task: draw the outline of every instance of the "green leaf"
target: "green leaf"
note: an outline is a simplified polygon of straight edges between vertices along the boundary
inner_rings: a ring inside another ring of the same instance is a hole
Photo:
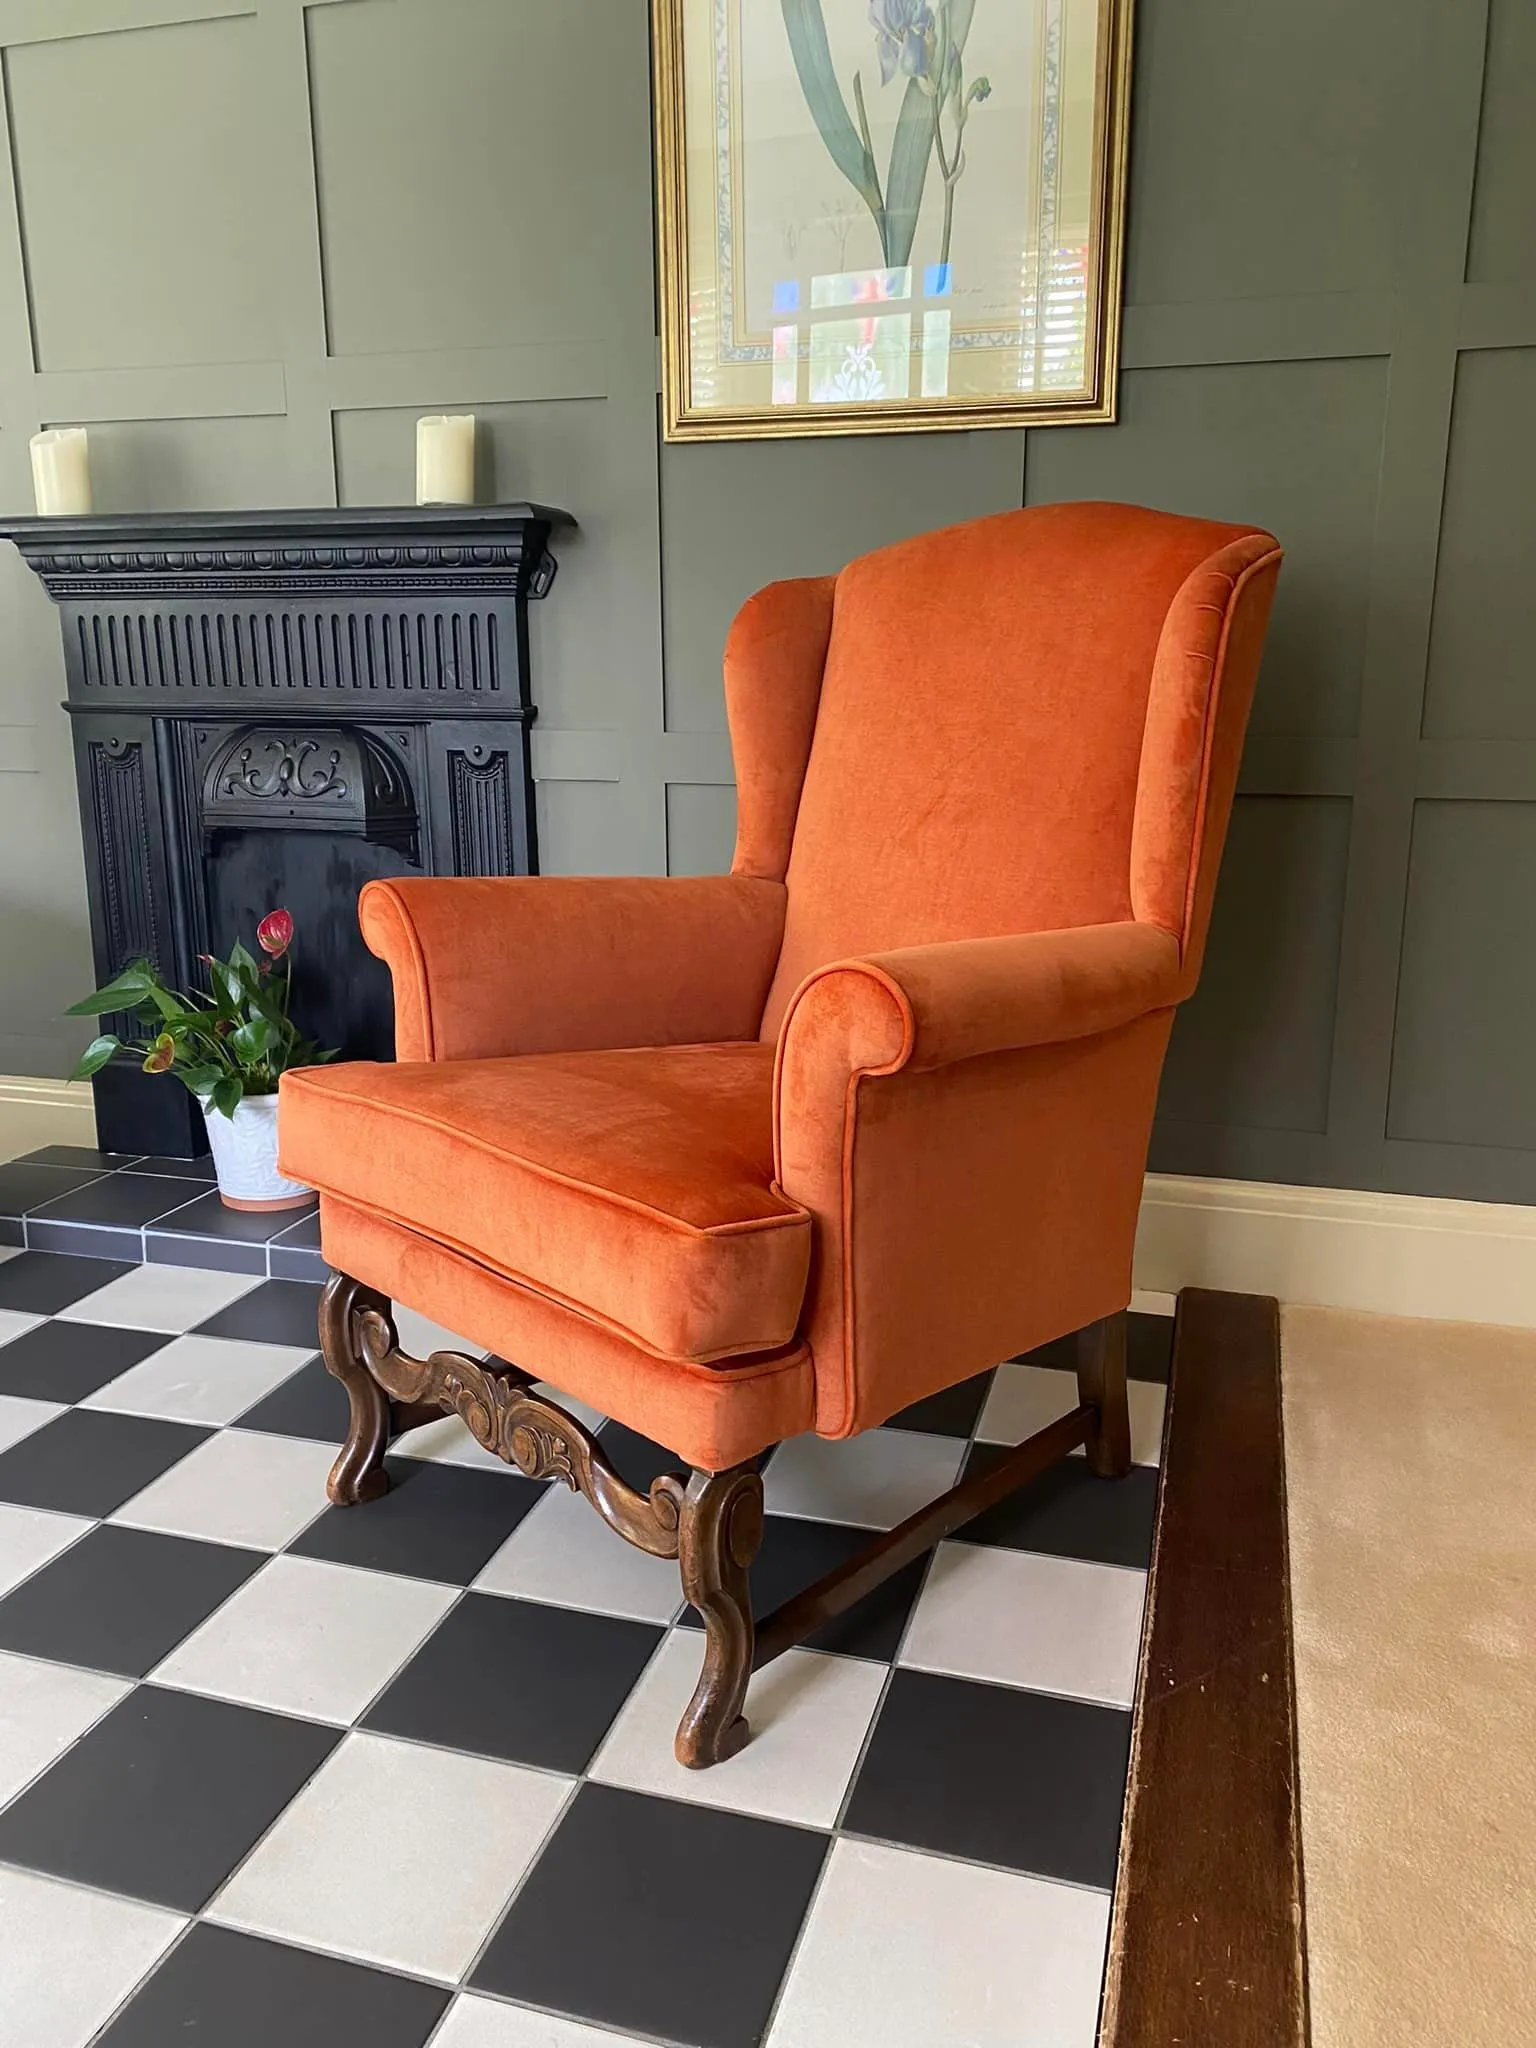
[[[195,1021],[201,1013],[188,1007],[180,996],[161,985],[152,985],[147,992],[148,1002],[143,1007],[154,1010],[167,1024],[182,1025]]]
[[[253,980],[258,980],[260,973],[258,962],[238,939],[231,948],[228,965],[239,973]]]
[[[250,1065],[259,1062],[268,1053],[277,1034],[272,1019],[258,1015],[240,1026],[231,1034],[228,1043],[230,1049],[243,1064]]]
[[[101,1069],[120,1048],[120,1041],[115,1035],[103,1034],[94,1039],[85,1052],[70,1079],[77,1081],[86,1079]]]
[[[145,962],[139,962],[122,971],[116,978],[87,998],[69,1007],[63,1014],[71,1016],[98,1016],[116,1010],[136,1009],[147,1002],[158,979],[153,969]]]
[[[780,0],[791,51],[806,104],[833,162],[866,203],[884,242],[884,209],[876,168],[853,123],[834,70],[820,0]]]
[[[223,1076],[223,1070],[216,1066],[205,1064],[179,1065],[174,1071],[194,1095],[201,1097],[209,1095]]]
[[[914,78],[908,82],[893,140],[886,182],[885,230],[886,263],[892,267],[903,267],[910,261],[934,139],[937,99],[924,93]]]
[[[243,1098],[244,1090],[240,1076],[224,1075],[216,1083],[210,1092],[211,1108],[227,1117],[231,1117]]]

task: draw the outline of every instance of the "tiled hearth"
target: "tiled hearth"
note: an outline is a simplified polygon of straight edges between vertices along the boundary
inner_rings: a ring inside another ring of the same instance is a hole
[[[118,1261],[199,1267],[264,1278],[304,1281],[324,1280],[315,1209],[244,1213],[224,1207],[216,1190],[212,1162],[111,1154],[75,1146],[53,1145],[0,1165],[0,1245]]]

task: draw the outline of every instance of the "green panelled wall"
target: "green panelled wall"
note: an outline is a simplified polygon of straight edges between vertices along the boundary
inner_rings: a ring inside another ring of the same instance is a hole
[[[635,0],[0,0],[7,133],[0,174],[0,503],[29,508],[28,434],[42,423],[89,423],[100,508],[387,502],[410,496],[414,416],[464,406],[482,419],[483,494],[562,502],[581,518],[551,600],[535,609],[536,767],[545,867],[557,871],[706,872],[728,861],[734,815],[718,656],[734,606],[772,576],[822,571],[890,538],[1025,502],[1108,495],[1273,525],[1289,549],[1202,990],[1177,1027],[1153,1161],[1171,1171],[1536,1201],[1536,715],[1536,7],[1513,0],[1140,0],[1121,420],[1116,427],[662,448],[657,438],[646,4]],[[0,1071],[57,1074],[69,1061],[56,1013],[88,974],[80,861],[52,610],[10,558],[0,573]]]

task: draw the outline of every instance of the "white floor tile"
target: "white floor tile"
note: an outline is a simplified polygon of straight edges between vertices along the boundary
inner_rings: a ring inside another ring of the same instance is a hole
[[[445,1415],[408,1432],[393,1441],[390,1446],[391,1455],[402,1455],[434,1462],[454,1464],[481,1470],[511,1469],[477,1443],[458,1415]]]
[[[318,1442],[225,1429],[205,1441],[116,1512],[111,1520],[134,1527],[267,1550],[280,1550],[326,1508],[326,1478],[335,1455],[333,1447]]]
[[[1171,1320],[1175,1312],[1177,1301],[1176,1293],[1169,1291],[1134,1289],[1129,1304],[1130,1312],[1165,1316]]]
[[[128,1683],[102,1674],[0,1652],[0,1807],[9,1801],[131,1689]]]
[[[752,1678],[745,1709],[752,1740],[737,1756],[706,1771],[688,1770],[674,1760],[672,1738],[699,1676],[705,1642],[702,1631],[675,1629],[626,1703],[589,1773],[593,1778],[647,1793],[817,1826],[834,1824],[885,1684],[886,1669],[872,1662],[797,1649],[784,1654]]]
[[[456,1334],[409,1307],[396,1303],[393,1313],[401,1348],[411,1355],[423,1359],[435,1350],[451,1350],[463,1352],[476,1359],[485,1356],[485,1347]]]
[[[20,1441],[64,1411],[64,1404],[43,1401],[17,1396],[0,1395],[0,1452]]]
[[[61,1319],[177,1333],[191,1330],[261,1283],[257,1276],[147,1263],[133,1269],[59,1312]]]
[[[542,1501],[521,1522],[475,1580],[476,1590],[581,1608],[658,1623],[670,1621],[683,1604],[677,1561],[653,1557],[616,1538],[582,1497],[552,1483]]]
[[[554,1401],[590,1431],[595,1433],[608,1418],[604,1413],[576,1399],[551,1383],[535,1381],[532,1389]]]
[[[567,1799],[575,1781],[506,1763],[355,1733],[334,1753],[216,1900],[208,1917],[257,1933],[339,1952],[381,1965],[455,1981],[468,1967]]]
[[[81,1403],[81,1407],[210,1425],[230,1423],[297,1371],[314,1354],[303,1348],[188,1334],[178,1338],[107,1383]]]
[[[996,1373],[975,1433],[979,1440],[1013,1445],[1078,1405],[1077,1382],[1072,1372],[1017,1363],[1004,1363]],[[1133,1460],[1139,1464],[1156,1465],[1160,1459],[1166,1388],[1159,1383],[1128,1381]]]
[[[996,2048],[1093,2048],[1110,1901],[1101,1895],[1017,1874],[848,1839],[836,1841],[770,2032],[767,2048]]]
[[[108,2017],[159,1959],[187,1923],[183,1916],[18,1871],[0,1868],[0,2039],[24,2048],[83,2048]]]
[[[268,1564],[187,1639],[152,1674],[154,1681],[325,1721],[348,1723],[356,1718],[420,1644],[457,1597],[456,1589],[302,1558],[278,1557]]]
[[[89,1519],[0,1503],[0,1595],[5,1594],[63,1551],[94,1525]]]
[[[775,1453],[764,1476],[768,1512],[878,1528],[893,1527],[956,1483],[966,1447],[963,1441],[899,1429],[874,1429],[851,1439],[833,1441],[806,1434],[792,1439]]]
[[[1124,1706],[1131,1705],[1136,1675],[1146,1574],[1124,1568],[997,1547],[956,1542],[939,1546],[898,1660],[916,1668]]]
[[[564,2017],[507,2005],[491,1999],[464,1994],[455,2001],[441,2029],[432,2039],[431,2048],[651,2048],[636,2037],[595,2028]]]
[[[0,1310],[0,1348],[37,1326],[45,1318],[40,1315],[12,1310]]]

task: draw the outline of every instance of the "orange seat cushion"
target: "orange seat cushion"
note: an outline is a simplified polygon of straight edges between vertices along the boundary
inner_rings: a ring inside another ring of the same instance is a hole
[[[811,1244],[810,1216],[774,1186],[771,1120],[774,1053],[771,1045],[736,1042],[394,1065],[355,1063],[290,1072],[281,1083],[280,1143],[284,1170],[327,1193],[394,1220],[610,1328],[660,1356],[704,1362],[782,1347],[794,1338],[805,1292]]]

